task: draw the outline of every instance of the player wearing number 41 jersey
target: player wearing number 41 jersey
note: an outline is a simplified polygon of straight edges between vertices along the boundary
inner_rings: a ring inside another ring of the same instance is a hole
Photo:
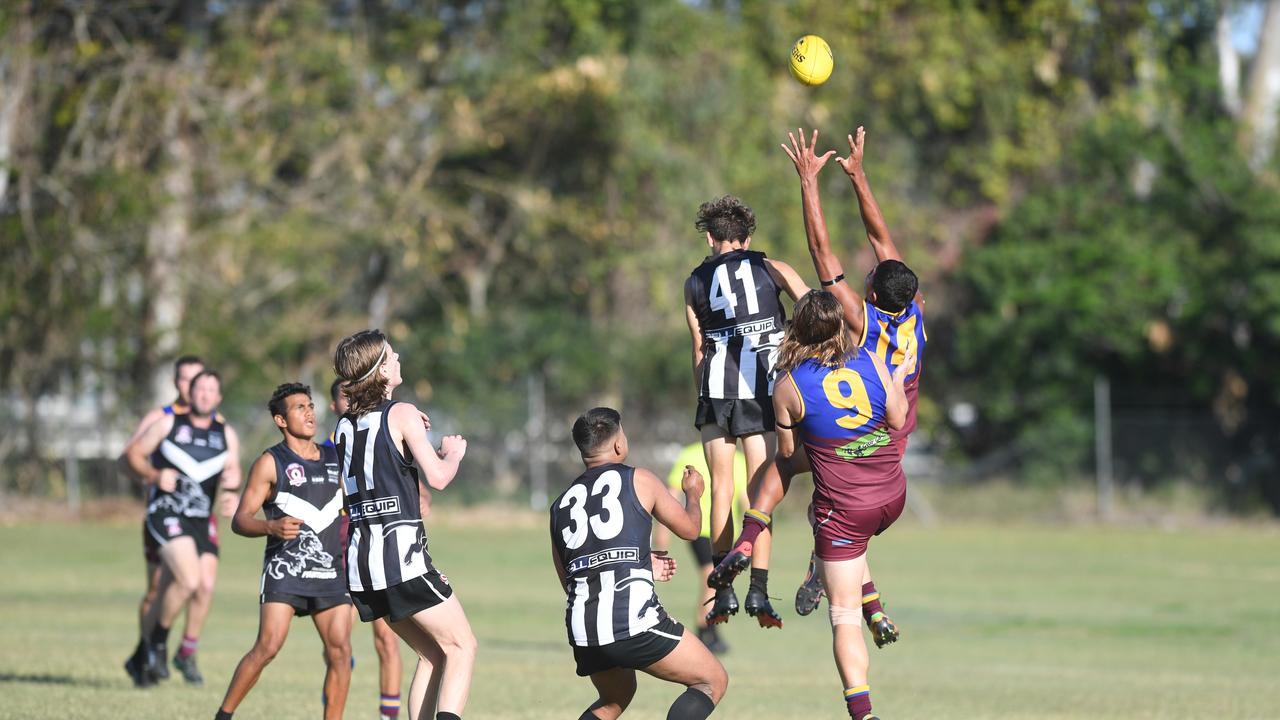
[[[710,715],[728,687],[725,669],[700,640],[667,615],[656,595],[654,580],[665,581],[675,574],[676,562],[664,554],[651,553],[649,537],[654,517],[682,539],[691,540],[700,533],[703,479],[695,469],[687,466],[681,483],[687,497],[683,509],[651,471],[625,465],[629,445],[616,410],[596,407],[578,418],[571,431],[587,469],[553,502],[549,515],[554,566],[567,597],[565,621],[579,676],[589,676],[599,695],[578,720],[612,720],[622,714],[636,691],[635,670],[688,687],[670,707],[667,720],[701,720]]]
[[[729,518],[733,497],[733,461],[737,440],[741,439],[749,476],[753,477],[768,457],[764,433],[774,430],[772,400],[776,352],[784,333],[785,315],[778,297],[784,289],[794,302],[808,290],[792,267],[749,249],[756,224],[754,212],[735,197],[727,196],[700,206],[695,227],[704,232],[711,254],[693,271],[684,286],[687,322],[691,333],[693,370],[699,393],[695,424],[700,430],[711,483],[710,537],[716,564],[729,551],[734,532]],[[720,624],[739,609],[732,587],[719,588],[706,621]],[[765,593],[748,593],[745,608],[764,625],[780,625]]]

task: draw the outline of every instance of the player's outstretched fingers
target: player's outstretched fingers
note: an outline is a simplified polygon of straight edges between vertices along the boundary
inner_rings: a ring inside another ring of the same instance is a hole
[[[698,638],[685,629],[678,645],[671,653],[655,663],[643,669],[647,673],[657,678],[680,684],[707,694],[714,704],[718,704],[726,691],[728,682],[728,676],[722,664]]]

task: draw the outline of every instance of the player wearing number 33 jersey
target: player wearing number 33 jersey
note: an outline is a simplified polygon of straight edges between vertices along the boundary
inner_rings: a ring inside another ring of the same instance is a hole
[[[669,720],[702,720],[712,712],[728,684],[724,668],[700,641],[667,615],[657,596],[653,582],[671,579],[676,562],[663,554],[651,554],[650,535],[654,518],[688,541],[698,536],[701,525],[702,476],[690,466],[681,481],[687,497],[683,509],[652,472],[624,464],[629,446],[617,411],[597,407],[578,418],[572,431],[586,468],[550,506],[550,531],[555,567],[567,597],[565,620],[579,676],[590,677],[600,696],[579,718],[594,720],[598,709],[607,717],[617,717],[628,706],[636,689],[635,669],[688,687],[669,709]]]

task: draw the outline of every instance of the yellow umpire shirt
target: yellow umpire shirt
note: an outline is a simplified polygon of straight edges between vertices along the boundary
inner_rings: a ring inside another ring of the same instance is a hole
[[[701,537],[710,538],[711,479],[702,444],[696,443],[686,446],[682,449],[669,473],[667,481],[670,488],[678,494],[683,496],[682,483],[683,470],[686,465],[693,466],[703,476],[705,489],[701,499],[702,525]],[[748,480],[745,456],[741,451],[736,451],[734,459],[734,501],[732,510],[733,520],[732,528],[734,537],[740,528],[743,514],[746,508],[742,504],[742,499],[746,497]]]

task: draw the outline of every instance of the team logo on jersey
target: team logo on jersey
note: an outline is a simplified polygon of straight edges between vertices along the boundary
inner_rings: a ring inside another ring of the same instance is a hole
[[[285,474],[291,487],[296,487],[306,484],[307,478],[304,468],[299,463],[290,463],[285,469]]]
[[[193,439],[193,434],[190,425],[181,425],[178,429],[173,440],[178,444],[190,444]]]
[[[209,436],[208,441],[208,446],[219,451],[225,449],[225,443],[223,435],[220,433],[214,433]]]
[[[357,503],[350,507],[350,518],[353,522],[368,518],[400,514],[399,499],[395,495]]]
[[[607,565],[625,562],[638,562],[640,556],[638,547],[623,547],[621,548],[611,548],[587,555],[580,556],[571,561],[568,568],[570,574],[596,568]]]
[[[286,575],[308,579],[332,579],[337,577],[336,570],[332,567],[333,555],[325,551],[321,539],[309,528],[303,528],[297,537],[295,546],[286,552],[275,555],[268,565],[267,571],[274,579],[281,579]]]
[[[769,318],[759,321],[739,324],[734,326],[717,330],[707,331],[706,338],[713,340],[727,340],[734,337],[742,337],[770,332],[776,329],[776,323],[774,318]]]
[[[867,457],[871,455],[881,448],[890,444],[891,439],[888,433],[881,427],[873,431],[835,449],[837,456],[846,459],[855,459]]]
[[[328,481],[334,484],[339,484],[339,471],[337,463],[326,463],[326,472]]]

